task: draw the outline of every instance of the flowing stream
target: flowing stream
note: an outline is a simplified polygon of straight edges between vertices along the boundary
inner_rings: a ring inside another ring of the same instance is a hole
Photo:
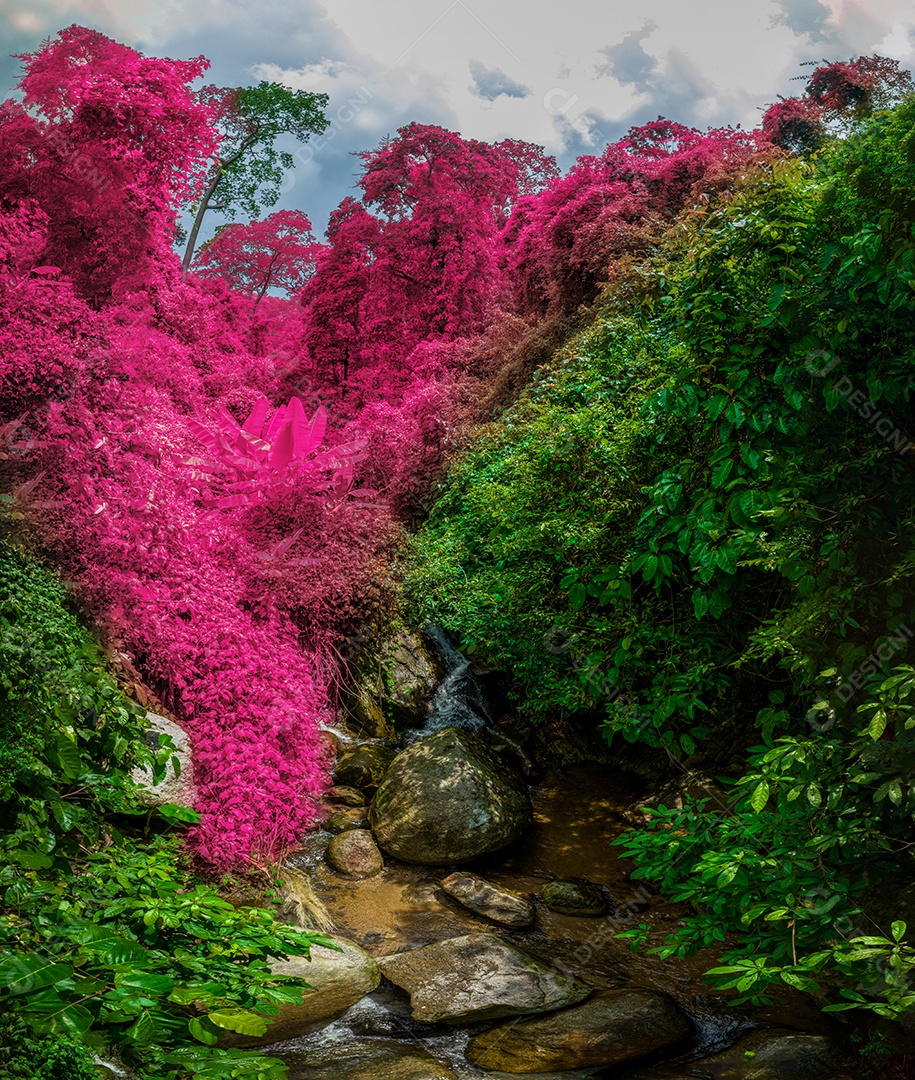
[[[456,650],[445,632],[435,625],[427,628],[426,634],[432,642],[445,671],[445,675],[433,695],[427,707],[427,720],[422,732],[427,733],[453,726],[478,731],[493,724],[486,697],[471,669],[471,660]]]
[[[316,891],[333,918],[337,932],[378,957],[468,933],[493,933],[599,989],[644,987],[672,995],[695,1023],[696,1039],[673,1062],[703,1057],[732,1044],[742,1032],[765,1023],[814,1032],[823,1028],[823,1017],[808,998],[787,989],[775,1007],[761,1013],[728,1008],[727,995],[712,992],[701,974],[718,961],[711,952],[688,959],[661,959],[643,950],[635,954],[617,934],[647,922],[651,926],[649,945],[658,945],[686,912],[631,878],[634,867],[613,843],[627,827],[622,811],[644,793],[644,781],[633,775],[609,770],[606,765],[584,764],[549,773],[531,790],[535,826],[517,843],[462,867],[536,901],[546,880],[576,879],[596,885],[608,901],[608,914],[598,919],[559,915],[537,902],[534,926],[517,930],[499,926],[459,905],[444,893],[439,883],[451,870],[389,861],[381,873],[365,880],[345,879],[330,869],[322,857],[329,834],[315,832],[295,861],[310,874]],[[324,1029],[277,1047],[274,1051],[290,1063],[292,1078],[334,1075],[295,1067],[303,1051],[336,1050],[345,1055],[355,1042],[420,1047],[459,1078],[508,1077],[471,1066],[463,1055],[469,1039],[489,1024],[460,1028],[412,1021],[407,996],[383,979],[381,986]],[[487,701],[466,660],[440,632],[434,639],[446,673],[430,701],[426,726],[413,738],[452,724],[478,731],[491,723]],[[530,1075],[534,1078],[624,1076],[619,1067]]]

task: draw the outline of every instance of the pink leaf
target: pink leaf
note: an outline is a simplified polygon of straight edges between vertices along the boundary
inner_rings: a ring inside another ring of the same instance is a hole
[[[262,436],[265,441],[272,444],[285,421],[286,417],[286,406],[283,405],[278,407],[271,418]]]
[[[294,428],[291,423],[285,423],[275,438],[271,440],[271,450],[268,460],[271,468],[278,473],[282,473],[293,459],[295,451],[295,441]]]
[[[246,435],[257,438],[261,437],[270,406],[268,399],[263,397],[256,402],[244,423],[242,426],[242,430]]]

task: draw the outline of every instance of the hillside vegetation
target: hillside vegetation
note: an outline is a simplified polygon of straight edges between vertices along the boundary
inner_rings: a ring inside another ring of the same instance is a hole
[[[280,1062],[216,1046],[221,1031],[256,1035],[303,987],[270,976],[270,959],[305,953],[319,937],[283,926],[268,911],[229,904],[224,874],[265,885],[318,819],[331,761],[322,734],[363,660],[396,620],[435,621],[504,680],[524,717],[603,727],[614,748],[641,743],[663,768],[702,769],[710,797],[658,812],[623,841],[644,874],[695,911],[663,949],[683,953],[729,938],[718,980],[759,1002],[773,980],[813,992],[828,1009],[858,1008],[899,1019],[914,1004],[906,914],[914,772],[912,373],[915,339],[915,105],[910,77],[877,56],[815,68],[800,97],[778,100],[756,130],[698,130],[659,117],[563,173],[544,149],[513,138],[490,144],[416,122],[362,155],[357,197],[344,198],[319,244],[302,210],[233,222],[194,252],[205,210],[256,217],[276,204],[289,158],[273,146],[283,133],[303,140],[324,130],[326,97],[274,85],[192,88],[209,63],[148,57],[77,25],[24,56],[17,98],[0,104],[0,842],[1,1065],[10,1076],[84,1080],[94,1053],[118,1052],[146,1080],[285,1076]],[[144,744],[147,706],[174,716],[193,744],[197,806],[145,808],[131,773],[139,763],[161,776],[174,748]],[[195,216],[183,263],[175,249],[183,211]]]

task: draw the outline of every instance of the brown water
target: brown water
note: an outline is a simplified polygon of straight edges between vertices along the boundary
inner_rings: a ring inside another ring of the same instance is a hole
[[[834,1027],[807,998],[786,989],[773,1008],[763,1011],[729,1007],[728,1000],[735,992],[714,992],[701,974],[718,961],[711,951],[686,959],[660,959],[645,950],[660,943],[685,915],[686,907],[668,902],[629,877],[635,866],[612,843],[626,827],[621,811],[639,797],[643,784],[633,776],[608,773],[607,767],[587,764],[549,775],[532,794],[535,816],[533,828],[517,843],[465,867],[517,892],[536,898],[546,880],[580,878],[599,886],[613,905],[608,915],[595,919],[559,915],[538,902],[535,924],[531,928],[508,930],[459,906],[438,885],[451,869],[390,863],[379,876],[361,881],[346,880],[327,867],[320,855],[326,835],[311,838],[311,855],[304,854],[318,893],[336,922],[338,931],[377,957],[467,933],[495,932],[530,953],[599,988],[638,986],[660,990],[672,995],[695,1020],[699,1034],[691,1056],[702,1056],[732,1042],[740,1031],[761,1021],[818,1033]],[[411,1021],[405,997],[389,987],[361,1003],[325,1031],[296,1042],[297,1046],[312,1047],[352,1038],[353,1034],[400,1037],[419,1043],[463,1077],[494,1076],[468,1065],[462,1058],[467,1033],[425,1028]],[[651,927],[648,945],[636,954],[614,935],[643,923]],[[592,1075],[567,1072],[566,1077]]]

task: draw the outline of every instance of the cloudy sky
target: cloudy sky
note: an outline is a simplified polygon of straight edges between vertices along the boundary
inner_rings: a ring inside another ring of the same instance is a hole
[[[304,146],[292,146],[298,165],[287,181],[280,206],[304,209],[322,233],[328,212],[351,191],[358,164],[351,154],[369,148],[410,120],[439,124],[478,139],[520,138],[545,145],[565,165],[622,135],[630,125],[665,116],[696,126],[735,124],[755,126],[761,106],[797,92],[802,61],[844,58],[878,52],[915,67],[915,0],[642,0],[638,5],[599,0],[275,0],[28,0],[0,0],[3,52],[0,69],[5,94],[13,91],[19,64],[7,55],[31,50],[72,22],[91,27],[151,54],[182,58],[204,54],[213,62],[206,80],[221,85],[245,85],[263,78],[330,95],[326,135]]]

